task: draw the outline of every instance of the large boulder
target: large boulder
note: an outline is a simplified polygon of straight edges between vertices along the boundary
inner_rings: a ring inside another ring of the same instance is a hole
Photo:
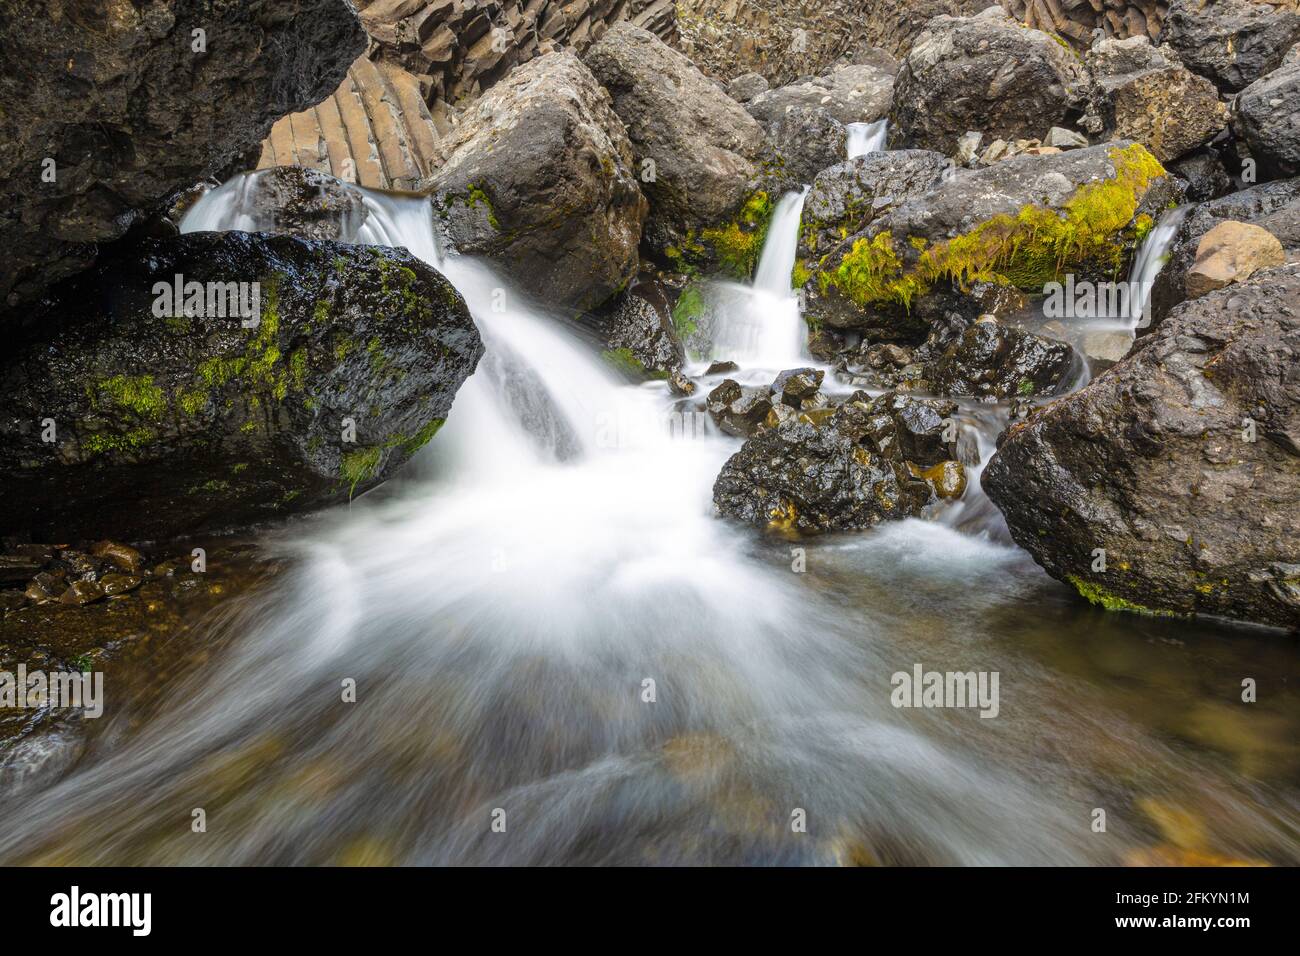
[[[645,245],[653,254],[671,259],[692,258],[711,259],[721,245],[721,258],[731,258],[735,273],[751,269],[758,252],[754,242],[746,240],[754,232],[736,221],[759,187],[770,152],[762,126],[685,57],[648,32],[622,22],[609,30],[585,55],[586,64],[612,97],[614,110],[626,126],[639,179],[651,206],[644,232]]]
[[[1172,48],[1192,71],[1210,80],[1225,94],[1240,91],[1277,68],[1290,48],[1300,41],[1300,12],[1281,4],[1260,3],[1255,0],[1172,0],[1160,40]]]
[[[1229,221],[1251,224],[1265,230],[1277,238],[1290,258],[1300,258],[1300,178],[1261,184],[1193,207],[1182,220],[1171,239],[1166,262],[1154,280],[1149,311],[1145,324],[1136,331],[1141,335],[1153,331],[1173,308],[1187,298],[1186,284],[1188,273],[1196,257],[1202,238],[1219,224]]]
[[[955,154],[959,140],[966,131],[980,130],[993,139],[1017,140],[1043,136],[1052,126],[1068,127],[1087,107],[1088,77],[1077,56],[1062,43],[1047,34],[1026,28],[998,10],[987,10],[974,17],[937,17],[929,22],[905,58],[895,83],[890,132],[891,143]]]
[[[568,52],[556,52],[530,60],[471,106],[444,147],[447,159],[429,182],[446,240],[459,253],[484,256],[501,265],[517,282],[544,301],[577,310],[593,309],[623,287],[636,274],[641,231],[647,208],[634,171],[632,147],[608,97],[581,61]]]
[[[1286,254],[1279,240],[1273,234],[1258,226],[1234,221],[1226,221],[1218,224],[1200,240],[1194,261],[1187,274],[1184,288],[1188,299],[1195,298],[1235,282],[1243,281],[1260,270],[1286,264]]]
[[[803,261],[812,261],[829,252],[844,239],[865,229],[874,219],[906,201],[923,196],[937,187],[952,168],[952,162],[941,154],[924,150],[891,150],[866,154],[825,169],[814,179],[803,208],[798,253]]]
[[[53,282],[89,265],[100,243],[120,238],[136,223],[159,209],[169,195],[236,163],[256,164],[256,148],[278,117],[313,105],[331,94],[365,45],[365,33],[348,0],[290,0],[274,4],[200,4],[178,0],[152,0],[134,4],[68,3],[57,0],[37,0],[0,9],[0,45],[6,65],[0,77],[0,189],[6,198],[0,217],[0,309],[34,299]]]
[[[809,183],[823,170],[848,158],[846,128],[823,108],[815,106],[791,105],[765,125],[769,140],[781,159],[783,171],[793,180],[802,183]]]
[[[1055,394],[1067,383],[1075,363],[1074,351],[1070,345],[985,319],[972,324],[927,370],[926,377],[936,394],[952,397],[970,397],[985,401],[1048,396]]]
[[[823,76],[805,79],[758,94],[747,103],[747,110],[763,123],[770,123],[788,109],[799,106],[820,108],[840,123],[874,122],[889,114],[895,75],[889,70],[865,64],[844,64],[836,67]]]
[[[1105,39],[1094,45],[1084,60],[1096,83],[1103,128],[1108,138],[1123,138],[1143,143],[1161,162],[1171,161],[1209,142],[1228,126],[1228,112],[1212,82],[1191,72],[1164,48],[1155,48],[1144,35],[1123,40]]]
[[[31,532],[38,541],[106,537],[136,541],[218,530],[346,500],[386,479],[436,432],[483,349],[463,300],[442,276],[404,250],[233,232],[189,234],[168,240],[145,240],[59,287],[12,332],[0,372],[0,534]],[[179,300],[171,291],[182,280],[185,288]]]
[[[1234,126],[1239,137],[1245,141],[1263,176],[1274,178],[1292,177],[1300,173],[1300,61],[1282,67],[1254,82],[1239,94],[1234,102]]]
[[[1048,283],[1063,282],[1068,274],[1078,279],[1107,280],[1123,274],[1133,250],[1166,206],[1178,198],[1180,186],[1142,145],[1120,142],[1046,155],[1022,155],[974,172],[963,172],[944,180],[937,188],[880,216],[813,264],[804,288],[809,318],[831,328],[856,330],[877,338],[924,339],[933,321],[951,311],[968,312],[980,306],[968,293],[977,282],[1041,295]]]
[[[1300,314],[1300,269],[1293,264],[1182,304],[1126,359],[1085,388],[1011,428],[983,473],[983,488],[1006,516],[1012,536],[1053,576],[1073,584],[1083,596],[1110,609],[1209,614],[1285,627],[1300,627],[1300,409]]]
[[[620,368],[637,375],[668,376],[680,371],[685,362],[685,352],[673,323],[672,292],[665,283],[647,277],[632,285],[595,318],[596,329],[601,339],[605,359]]]

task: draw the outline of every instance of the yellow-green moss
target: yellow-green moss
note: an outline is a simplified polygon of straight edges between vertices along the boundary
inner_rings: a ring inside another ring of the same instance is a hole
[[[1081,596],[1094,605],[1102,607],[1109,611],[1124,611],[1159,616],[1176,616],[1170,611],[1148,608],[1117,595],[1100,586],[1073,575],[1066,578],[1075,588]]]
[[[680,339],[684,339],[695,333],[698,329],[698,320],[703,314],[705,310],[705,304],[704,299],[698,288],[692,284],[682,290],[673,308],[672,315],[673,325]]]
[[[818,273],[821,291],[834,287],[860,306],[899,305],[909,309],[912,301],[942,279],[965,289],[978,280],[1010,285],[1029,291],[1040,291],[1049,282],[1060,281],[1064,273],[1086,265],[1090,270],[1117,274],[1141,224],[1133,224],[1139,204],[1154,179],[1166,174],[1162,166],[1141,144],[1109,151],[1116,176],[1080,186],[1059,210],[1034,204],[1023,207],[1016,215],[1001,214],[982,223],[973,230],[921,250],[915,264],[908,269],[895,249],[893,237],[887,230],[870,239],[857,239],[835,268]],[[1126,236],[1131,223],[1135,229]]]
[[[97,434],[87,435],[81,442],[81,448],[90,455],[96,455],[111,451],[127,451],[134,450],[154,440],[157,436],[153,428],[139,427],[117,435]]]
[[[738,279],[749,278],[753,273],[763,246],[774,208],[768,193],[758,189],[748,197],[735,220],[717,228],[706,228],[700,231],[700,239],[710,248],[720,270]]]
[[[646,371],[642,362],[638,360],[629,348],[623,348],[603,351],[601,355],[602,359],[613,367],[628,374],[639,377],[645,375]]]
[[[792,271],[792,276],[791,280],[793,289],[801,289],[811,277],[812,273],[805,263],[802,259],[796,259]]]
[[[349,498],[353,495],[358,484],[367,481],[374,476],[378,468],[382,454],[382,449],[378,447],[364,449],[359,449],[343,456],[341,464],[341,474],[344,482],[349,485]]]
[[[95,388],[97,395],[107,398],[118,407],[128,410],[142,417],[159,418],[166,409],[167,404],[163,391],[155,385],[152,375],[136,376],[116,375],[99,382]]]
[[[487,221],[498,232],[501,228],[490,199],[479,184],[471,183],[468,187],[468,203],[471,208],[477,208],[481,205],[486,209]]]

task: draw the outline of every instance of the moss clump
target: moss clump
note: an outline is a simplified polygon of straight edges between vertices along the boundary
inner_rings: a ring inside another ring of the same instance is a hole
[[[162,389],[155,385],[151,375],[137,376],[117,375],[98,382],[95,390],[99,395],[107,398],[116,405],[141,417],[159,418],[166,409],[167,405]]]
[[[1094,605],[1100,606],[1109,611],[1125,611],[1157,616],[1176,616],[1173,612],[1149,608],[1128,600],[1107,590],[1100,586],[1071,574],[1067,579],[1075,588],[1081,596]]]
[[[111,451],[133,451],[154,440],[157,436],[152,428],[139,427],[117,435],[99,434],[92,434],[81,440],[81,446],[88,455],[96,455]]]
[[[719,228],[707,228],[701,231],[700,238],[710,246],[721,270],[737,279],[747,279],[753,274],[767,233],[774,207],[767,192],[757,189],[744,203],[737,219]]]
[[[432,420],[410,437],[400,441],[400,445],[407,454],[412,454],[430,441],[445,423],[445,419],[437,418]]]
[[[630,348],[625,347],[601,352],[602,359],[617,370],[636,377],[642,377],[646,375],[646,370],[644,365],[633,353]]]
[[[488,223],[498,232],[501,228],[490,199],[479,184],[470,183],[467,192],[469,206],[476,209],[481,205],[485,208]]]
[[[703,296],[695,285],[688,285],[680,294],[672,311],[672,321],[679,338],[684,339],[692,335],[698,331],[698,321],[705,311],[705,304]]]
[[[834,287],[860,307],[894,305],[910,308],[911,302],[942,279],[965,289],[979,280],[1035,291],[1081,267],[1117,275],[1141,223],[1133,223],[1140,203],[1153,180],[1166,174],[1163,166],[1140,144],[1109,152],[1116,176],[1080,186],[1059,210],[1037,205],[1024,206],[1016,215],[1001,214],[982,223],[973,230],[923,249],[910,269],[895,249],[893,238],[887,230],[870,239],[859,238],[835,268],[819,272],[818,279],[822,293]]]
[[[379,466],[382,454],[382,449],[378,447],[364,449],[359,449],[343,456],[341,466],[341,474],[343,481],[349,485],[349,499],[354,493],[357,485],[371,479],[375,474]]]
[[[812,275],[811,271],[802,259],[796,259],[792,271],[791,281],[792,289],[797,290],[801,289],[808,281]]]

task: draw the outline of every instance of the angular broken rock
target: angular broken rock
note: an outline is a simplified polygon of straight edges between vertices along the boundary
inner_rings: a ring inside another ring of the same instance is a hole
[[[1258,226],[1230,220],[1218,224],[1201,238],[1194,261],[1186,276],[1186,297],[1192,299],[1235,282],[1244,281],[1259,270],[1285,264],[1286,255],[1280,242],[1273,234]]]

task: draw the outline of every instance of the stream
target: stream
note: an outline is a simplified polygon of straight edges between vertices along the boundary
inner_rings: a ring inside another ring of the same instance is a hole
[[[1274,634],[1249,628],[1108,613],[1082,602],[1014,545],[975,480],[1006,417],[998,406],[965,406],[962,420],[980,456],[964,501],[863,533],[797,541],[758,534],[715,517],[710,490],[721,465],[741,445],[656,383],[628,385],[558,318],[532,306],[484,263],[440,252],[422,199],[370,192],[358,242],[405,246],[444,273],[466,299],[488,349],[443,429],[396,480],[340,509],[286,526],[263,542],[290,565],[270,589],[233,599],[190,651],[206,662],[160,680],[159,702],[144,715],[99,720],[79,761],[41,793],[0,801],[0,861],[128,864],[1101,864],[1228,861],[1300,862],[1300,721],[1293,651]],[[753,286],[735,286],[715,357],[738,360],[743,380],[769,382],[780,369],[816,363],[802,351],[802,320],[789,284],[803,192],[779,201]],[[925,669],[999,672],[1001,706],[995,720],[965,708],[894,708],[890,675]],[[249,176],[205,195],[182,228],[257,228],[242,202]],[[1248,715],[1239,694],[1246,676],[1267,688]],[[205,809],[207,833],[192,832],[192,809]],[[1105,810],[1106,831],[1094,831],[1095,809]],[[344,682],[355,681],[356,702],[344,702]]]

